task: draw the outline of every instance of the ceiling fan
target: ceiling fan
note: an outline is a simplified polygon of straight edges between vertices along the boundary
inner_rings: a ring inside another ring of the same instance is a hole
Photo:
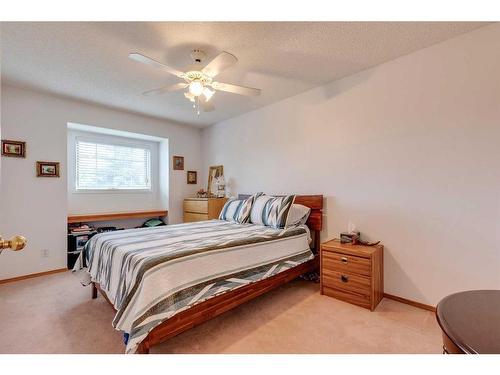
[[[179,90],[188,89],[184,92],[184,96],[193,103],[193,107],[200,115],[200,105],[206,113],[215,109],[212,102],[209,102],[216,91],[223,91],[248,96],[257,96],[261,93],[260,89],[253,88],[214,81],[215,77],[224,70],[233,65],[237,62],[237,58],[233,55],[227,52],[222,52],[211,61],[206,66],[202,67],[202,62],[207,55],[201,50],[193,50],[190,55],[194,62],[194,66],[190,66],[189,70],[185,72],[179,71],[149,57],[139,53],[130,53],[129,58],[136,61],[163,69],[165,71],[176,76],[184,81],[171,85],[147,91],[142,94],[147,95],[154,95]]]

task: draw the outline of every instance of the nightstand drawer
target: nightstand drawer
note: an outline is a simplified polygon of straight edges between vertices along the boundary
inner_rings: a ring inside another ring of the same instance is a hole
[[[188,199],[184,200],[184,211],[187,212],[195,213],[208,214],[208,201],[206,200],[186,200]]]
[[[191,222],[204,221],[209,220],[208,216],[207,214],[203,214],[186,212],[184,214],[184,222]]]
[[[367,276],[371,276],[371,263],[370,259],[341,253],[337,252],[326,251],[322,250],[322,263],[324,268],[327,269],[340,272],[357,274]]]
[[[323,267],[323,285],[327,287],[348,291],[363,295],[370,296],[371,292],[371,279],[366,277],[334,271],[328,270]]]
[[[371,301],[369,296],[356,294],[357,293],[352,293],[324,286],[323,290],[323,294],[332,297],[342,300],[346,302],[351,303],[358,305],[362,307],[369,308],[371,307]]]

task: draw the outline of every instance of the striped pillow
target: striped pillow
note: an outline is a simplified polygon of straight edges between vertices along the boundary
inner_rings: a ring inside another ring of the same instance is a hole
[[[253,195],[246,199],[231,199],[226,202],[219,216],[219,220],[223,220],[236,222],[241,223],[248,223],[249,221],[252,205],[255,199],[256,195]]]
[[[284,228],[286,224],[287,219],[290,208],[295,198],[295,195],[291,195],[280,197],[276,197],[264,195],[256,197],[250,213],[250,222],[255,224],[269,226],[278,229]]]

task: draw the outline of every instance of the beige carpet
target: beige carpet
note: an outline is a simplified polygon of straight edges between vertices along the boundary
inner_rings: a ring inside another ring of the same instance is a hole
[[[433,313],[386,299],[372,312],[319,294],[319,284],[297,280],[178,336],[152,349],[151,353],[441,353],[441,336]],[[111,327],[114,312],[101,296],[95,300],[91,300],[89,287],[82,287],[76,278],[68,272],[0,285],[0,353],[123,353],[122,335]]]

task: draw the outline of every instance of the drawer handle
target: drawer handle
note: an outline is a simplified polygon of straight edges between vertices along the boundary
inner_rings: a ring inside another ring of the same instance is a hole
[[[341,275],[341,281],[345,283],[348,282],[349,278],[347,277],[349,276]]]
[[[347,257],[341,257],[341,262],[345,264],[349,263],[348,262],[348,261]]]

